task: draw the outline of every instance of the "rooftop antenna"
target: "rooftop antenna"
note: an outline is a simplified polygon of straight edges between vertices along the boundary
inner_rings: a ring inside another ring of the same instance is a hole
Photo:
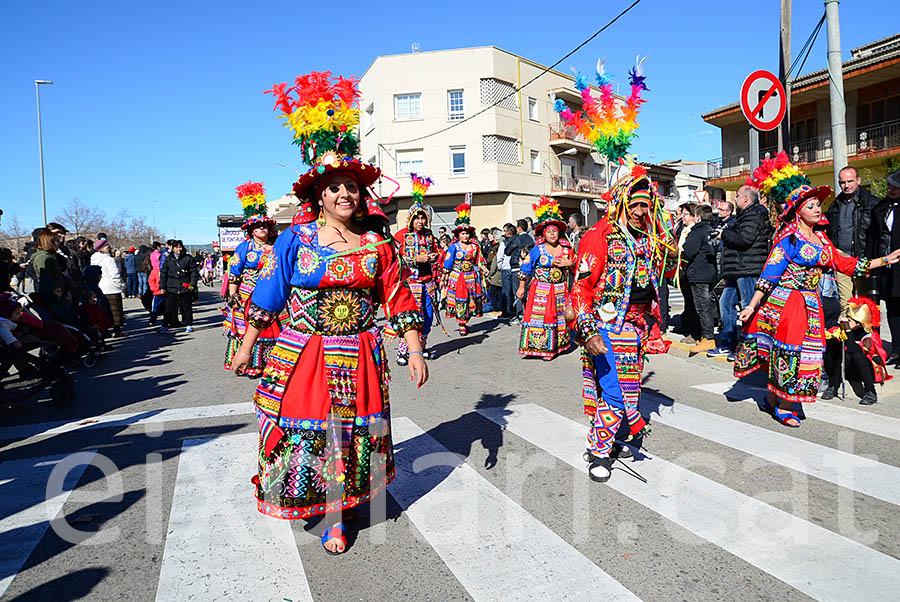
[[[421,52],[421,46],[419,42],[413,42],[411,46],[411,49],[413,53],[417,53]]]

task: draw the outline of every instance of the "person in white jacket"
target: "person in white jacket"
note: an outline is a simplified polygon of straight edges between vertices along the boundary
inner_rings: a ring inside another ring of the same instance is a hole
[[[110,246],[107,240],[101,239],[94,244],[94,252],[91,257],[91,265],[99,266],[102,270],[99,286],[107,300],[111,311],[114,325],[113,337],[122,336],[123,314],[123,300],[122,295],[125,289],[125,285],[115,260],[112,256]]]

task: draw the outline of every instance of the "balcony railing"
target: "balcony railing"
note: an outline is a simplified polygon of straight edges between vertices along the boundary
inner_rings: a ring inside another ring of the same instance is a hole
[[[850,156],[900,147],[900,119],[847,131],[847,154]],[[793,141],[787,153],[793,162],[801,165],[833,159],[833,149],[830,135],[805,140]],[[709,160],[711,177],[733,177],[750,170],[749,154],[745,153]],[[777,153],[777,147],[760,148],[760,160],[773,156]],[[717,171],[718,175],[711,175]]]
[[[591,144],[572,126],[566,125],[562,123],[550,123],[550,141],[559,140],[569,140],[578,142],[584,144]]]
[[[563,191],[594,195],[601,195],[606,189],[606,183],[605,179],[580,176],[551,175],[552,191]]]

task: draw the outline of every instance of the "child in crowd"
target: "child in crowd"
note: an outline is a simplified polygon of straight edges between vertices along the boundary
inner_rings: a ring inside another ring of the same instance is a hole
[[[888,374],[885,366],[886,354],[883,348],[878,329],[880,325],[880,311],[873,301],[864,297],[854,297],[848,301],[848,315],[842,325],[833,326],[826,331],[827,340],[824,367],[829,380],[828,388],[822,393],[822,399],[826,400],[834,398],[842,381],[842,355],[847,359],[844,368],[844,375],[856,392],[862,391],[860,405],[871,405],[877,402],[876,383],[883,383],[892,377]]]

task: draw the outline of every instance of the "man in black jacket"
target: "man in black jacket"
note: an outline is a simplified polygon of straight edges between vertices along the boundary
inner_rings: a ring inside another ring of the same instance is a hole
[[[827,233],[836,248],[855,257],[865,255],[867,235],[871,221],[872,212],[879,199],[864,189],[860,188],[861,180],[856,168],[847,166],[839,171],[839,181],[841,191],[826,211],[826,217],[829,223]],[[868,294],[864,276],[856,279],[841,273],[835,273],[840,299],[842,316],[846,315],[849,299],[858,294]]]
[[[871,258],[881,257],[900,247],[900,170],[887,175],[888,191],[887,197],[879,201],[872,212],[870,225],[867,234],[865,256]],[[873,274],[876,280],[881,299],[885,301],[888,321],[891,337],[892,347],[888,363],[900,362],[900,263],[875,270]]]
[[[731,226],[719,230],[719,238],[722,243],[721,277],[725,279],[725,287],[720,298],[720,309],[722,324],[718,348],[706,352],[709,357],[726,356],[731,362],[737,341],[737,313],[735,306],[740,303],[741,308],[747,307],[754,293],[757,280],[763,269],[768,255],[772,233],[767,209],[760,203],[758,191],[748,186],[742,186],[735,195],[737,215]]]
[[[504,248],[504,254],[509,258],[513,275],[518,275],[521,259],[521,251],[535,244],[535,241],[527,231],[528,223],[525,219],[518,219],[516,226],[516,234],[506,239],[506,244]],[[515,314],[509,324],[516,325],[520,323],[523,317],[524,309],[522,302],[513,295],[514,310]],[[518,286],[514,282],[513,286]]]
[[[183,243],[179,240],[174,240],[172,250],[161,264],[159,286],[165,297],[165,306],[164,323],[158,332],[163,333],[167,332],[167,326],[174,326],[177,322],[177,314],[181,312],[181,325],[185,326],[185,333],[193,332],[192,321],[192,311],[193,293],[196,289],[199,278],[199,269],[193,256],[185,252]]]
[[[694,224],[685,240],[682,252],[682,260],[688,262],[684,271],[691,292],[700,323],[700,333],[690,333],[698,342],[689,349],[690,353],[708,352],[715,348],[714,329],[716,314],[712,293],[713,287],[717,281],[716,254],[711,238],[715,241],[715,234],[712,226],[713,212],[709,206],[703,205],[697,208],[698,221]]]

